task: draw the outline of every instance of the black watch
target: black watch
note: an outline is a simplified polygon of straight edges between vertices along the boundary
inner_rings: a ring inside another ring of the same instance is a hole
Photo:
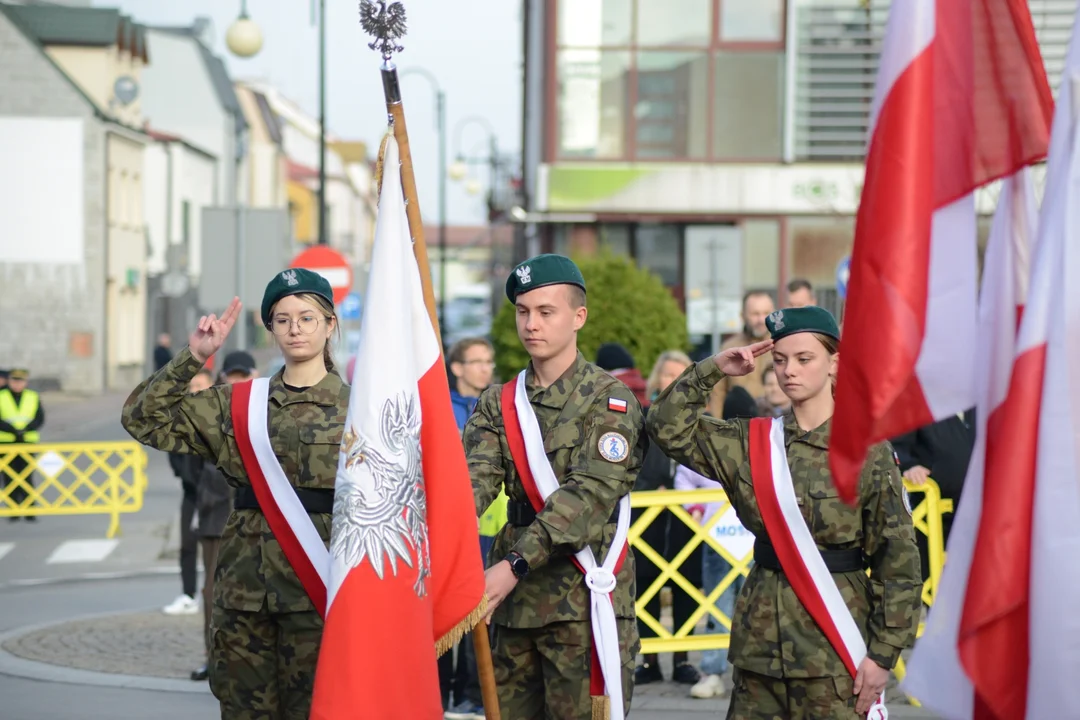
[[[529,570],[529,564],[518,552],[510,552],[504,559],[510,563],[511,570],[516,578],[520,580],[528,574]]]

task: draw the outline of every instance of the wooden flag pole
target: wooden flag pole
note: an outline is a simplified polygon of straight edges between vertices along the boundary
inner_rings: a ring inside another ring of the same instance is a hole
[[[403,49],[394,42],[405,34],[405,11],[400,2],[387,3],[383,2],[375,3],[365,0],[361,5],[361,23],[366,31],[377,39],[369,46],[381,52],[384,61],[381,68],[387,111],[399,152],[400,171],[408,224],[421,279],[424,302],[438,342],[441,358],[443,353],[443,344],[433,288],[419,200],[417,192],[407,129],[396,66],[391,60],[393,53]],[[501,720],[488,631],[486,621],[482,619],[471,629],[486,720]],[[486,595],[481,606],[486,608],[487,600]]]
[[[394,137],[398,145],[402,185],[406,203],[406,211],[416,259],[419,268],[425,305],[441,350],[443,346],[439,325],[428,257],[403,107],[399,92],[392,96],[387,88],[387,109],[391,120]],[[486,720],[497,720],[501,718],[495,683],[489,636],[486,621],[482,620],[471,631],[474,646]],[[397,84],[396,70],[383,70],[384,87],[391,82]],[[392,97],[397,97],[397,101],[390,101]]]

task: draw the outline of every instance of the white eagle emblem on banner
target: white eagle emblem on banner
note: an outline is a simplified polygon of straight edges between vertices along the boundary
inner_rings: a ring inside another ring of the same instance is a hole
[[[379,422],[379,438],[367,438],[350,428],[343,435],[342,447],[345,457],[345,469],[352,477],[353,483],[339,483],[335,496],[331,554],[351,569],[368,559],[380,580],[384,578],[387,561],[393,574],[397,574],[399,561],[413,568],[413,549],[417,556],[418,575],[414,588],[419,597],[426,595],[425,579],[430,575],[430,558],[426,520],[426,497],[421,462],[420,432],[421,422],[417,397],[401,392],[384,403]]]

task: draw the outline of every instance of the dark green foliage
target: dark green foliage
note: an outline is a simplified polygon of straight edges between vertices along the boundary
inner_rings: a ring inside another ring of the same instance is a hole
[[[588,360],[594,361],[598,347],[605,342],[618,342],[625,346],[634,357],[637,368],[647,377],[657,357],[668,349],[689,350],[689,342],[685,317],[674,298],[658,277],[639,267],[630,259],[613,255],[607,250],[594,256],[574,258],[584,276],[588,290],[588,319],[578,338],[578,346]],[[517,338],[514,306],[507,302],[502,304],[494,319],[491,333],[495,351],[498,378],[506,381],[526,366],[529,356]]]

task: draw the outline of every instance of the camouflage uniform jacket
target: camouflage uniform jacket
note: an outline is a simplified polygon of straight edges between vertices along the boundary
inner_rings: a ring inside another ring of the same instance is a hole
[[[122,426],[139,442],[163,451],[200,455],[218,466],[232,486],[250,485],[238,451],[230,411],[231,387],[219,386],[191,395],[187,384],[202,366],[185,348],[167,365],[137,387],[124,404]],[[270,441],[286,476],[298,487],[333,491],[350,389],[334,371],[327,374],[318,384],[299,393],[286,389],[280,371],[270,380],[268,419]],[[266,606],[270,613],[297,612],[315,609],[259,510],[236,510],[230,515],[222,536],[214,602],[228,609],[255,612]],[[313,513],[310,517],[324,542],[329,542],[332,515]]]
[[[519,582],[510,598],[495,610],[494,623],[515,628],[537,628],[558,622],[590,620],[590,596],[582,574],[572,562],[571,555],[589,544],[599,563],[606,556],[617,526],[609,521],[621,497],[631,491],[642,462],[646,442],[640,405],[629,388],[578,354],[575,363],[547,389],[535,386],[531,366],[526,377],[528,395],[538,420],[548,458],[560,485],[529,527],[504,526],[496,536],[490,558],[501,559],[511,551],[518,551],[530,564],[530,573]],[[483,514],[504,486],[510,502],[530,503],[524,487],[514,467],[506,439],[501,408],[501,385],[494,385],[485,390],[465,428],[464,437],[478,517]],[[629,550],[612,596],[617,617],[634,618],[635,580],[633,554]],[[609,432],[619,433],[628,441],[628,456],[622,462],[610,462],[602,457],[597,446],[602,435]],[[607,409],[609,397],[626,401],[627,413]]]
[[[800,429],[791,412],[784,417],[787,454],[797,500],[819,549],[861,548],[870,565],[870,575],[860,571],[832,574],[868,645],[868,656],[884,668],[893,668],[902,650],[913,645],[921,611],[919,554],[901,480],[890,446],[885,442],[872,448],[860,478],[858,507],[847,506],[839,497],[829,472],[828,449],[831,420],[808,433]],[[649,414],[647,424],[649,435],[675,460],[721,483],[745,528],[761,538],[766,532],[753,489],[748,450],[749,420],[721,421],[702,415],[711,388],[724,377],[711,357],[690,367],[658,397]],[[754,566],[738,598],[733,618],[730,656],[732,664],[749,671],[774,677],[804,678],[847,675],[847,670],[832,646],[797,597],[783,573]]]

